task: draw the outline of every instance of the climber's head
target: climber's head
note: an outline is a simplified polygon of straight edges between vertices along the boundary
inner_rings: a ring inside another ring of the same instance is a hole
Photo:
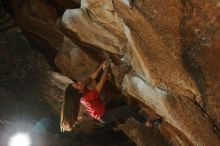
[[[72,83],[73,88],[77,89],[79,92],[83,93],[85,87],[84,84],[80,83],[82,82],[76,81]]]
[[[64,102],[61,112],[61,118],[60,123],[61,131],[70,131],[74,128],[74,124],[77,122],[78,118],[78,116],[80,108],[80,99],[82,95],[80,91],[79,93],[79,89],[74,87],[73,84],[68,84],[70,85],[66,88]],[[77,85],[77,87],[80,87],[80,85]]]

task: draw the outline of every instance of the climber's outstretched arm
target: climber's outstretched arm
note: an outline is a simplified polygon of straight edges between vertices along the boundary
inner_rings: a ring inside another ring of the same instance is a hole
[[[95,87],[95,88],[99,94],[102,90],[104,85],[107,78],[107,74],[110,63],[108,62],[106,63],[105,63],[104,67],[104,71],[102,75],[100,80]]]
[[[105,65],[107,61],[105,61],[93,72],[90,76],[90,78],[95,79],[96,79],[96,78],[102,69],[104,65]]]
[[[89,86],[92,82],[93,81],[94,81],[99,74],[102,69],[103,67],[104,69],[104,67],[107,62],[108,61],[104,61],[103,63],[102,61],[102,64],[98,66],[94,72],[89,76],[90,77],[82,81],[82,83],[84,87],[84,88]]]

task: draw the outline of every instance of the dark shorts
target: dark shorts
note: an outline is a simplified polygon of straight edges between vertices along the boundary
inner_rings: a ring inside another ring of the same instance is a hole
[[[111,109],[106,111],[101,117],[99,121],[103,123],[109,123],[114,122],[121,119],[126,119],[130,117],[132,117],[139,122],[144,123],[146,121],[144,117],[140,116],[134,109],[132,109],[126,105],[122,105],[124,106],[121,106],[114,108]]]

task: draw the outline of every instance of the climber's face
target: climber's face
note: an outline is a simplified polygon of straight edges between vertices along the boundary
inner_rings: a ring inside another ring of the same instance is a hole
[[[83,91],[84,89],[84,85],[80,82],[74,82],[76,83],[72,83],[72,86],[80,91]]]

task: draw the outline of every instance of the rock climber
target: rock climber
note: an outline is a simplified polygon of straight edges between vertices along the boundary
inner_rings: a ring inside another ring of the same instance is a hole
[[[99,95],[102,90],[107,78],[107,74],[109,69],[110,64],[110,60],[106,60],[90,75],[89,79],[85,80],[84,82],[76,81],[75,81],[67,86],[65,93],[64,103],[62,108],[61,110],[61,114],[60,127],[62,132],[67,131],[71,131],[74,127],[76,123],[78,120],[78,116],[80,108],[80,103],[84,105],[85,106],[87,111],[91,117],[97,120],[102,123],[110,123],[116,121],[120,119],[125,119],[129,117],[133,117],[136,120],[141,123],[146,122],[147,123],[146,125],[150,127],[160,124],[161,120],[159,119],[148,121],[144,120],[143,116],[139,115],[137,109],[129,107],[130,106],[124,105],[110,109],[105,108],[105,105],[100,98]],[[100,80],[95,86],[92,90],[87,88],[90,83],[94,80],[95,80],[101,71],[103,71]]]

